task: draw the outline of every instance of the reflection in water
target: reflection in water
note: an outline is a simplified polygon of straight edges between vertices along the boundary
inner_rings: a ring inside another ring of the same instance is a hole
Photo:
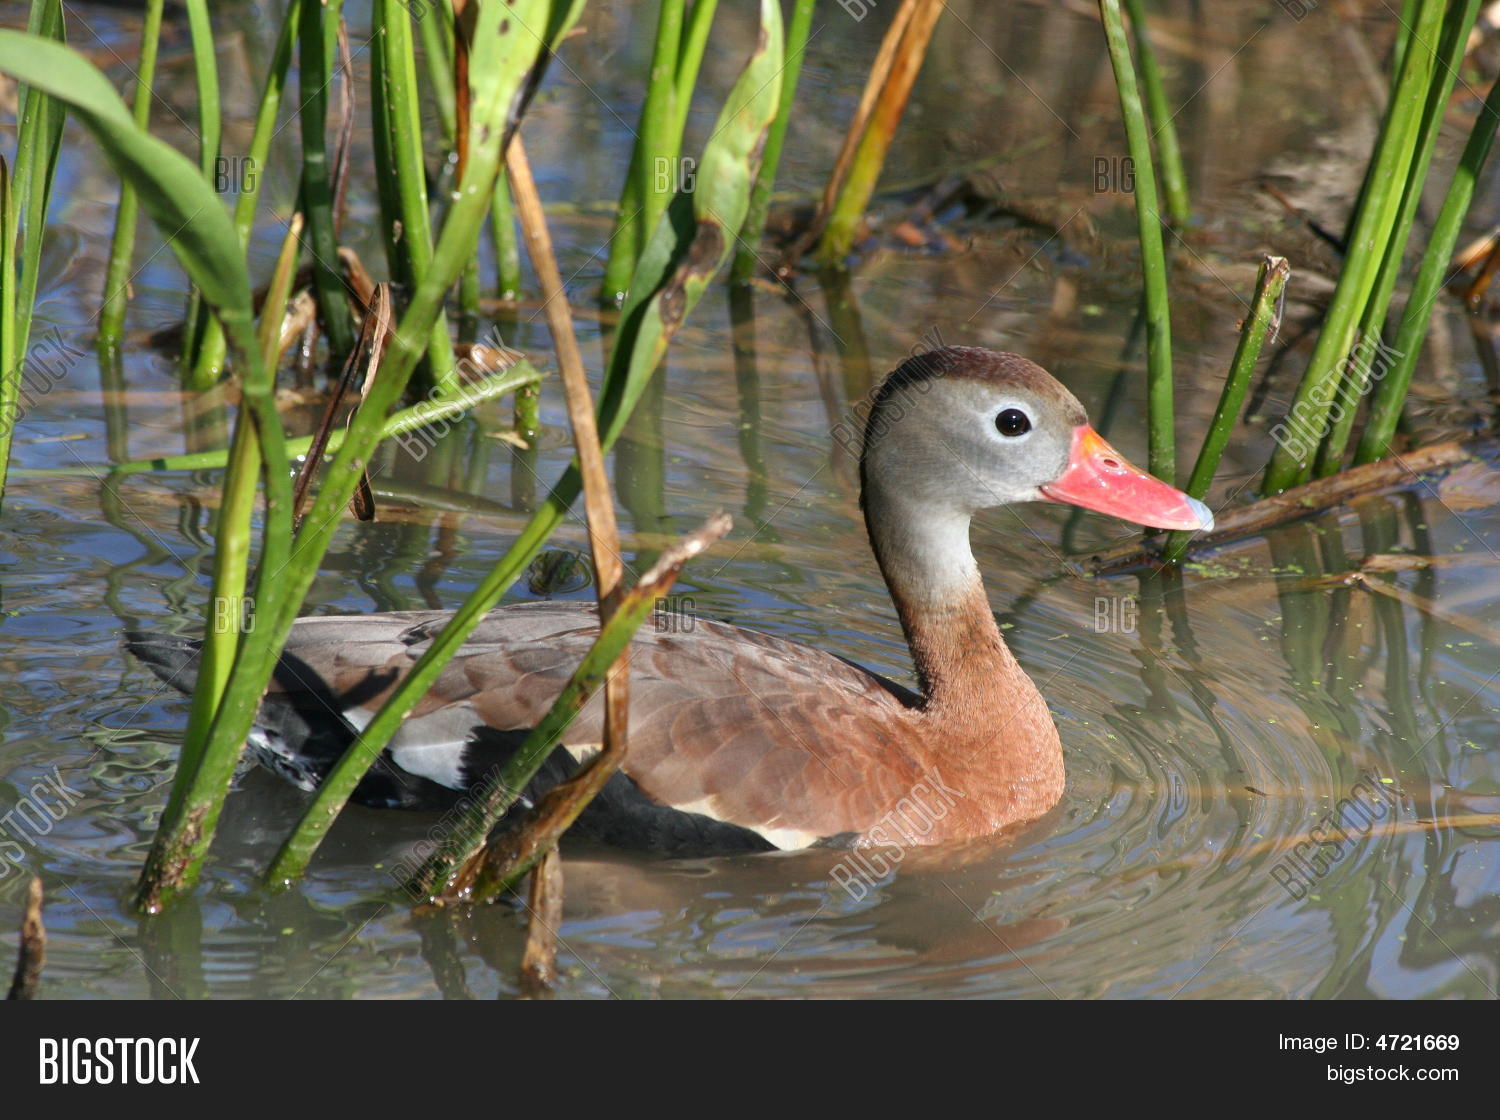
[[[1062,559],[1136,534],[1135,528],[1042,505],[980,517],[972,537],[1008,640],[1055,710],[1068,758],[1069,789],[1054,813],[1009,837],[855,866],[839,851],[679,861],[572,845],[560,962],[564,995],[1493,996],[1500,976],[1500,689],[1496,683],[1495,506],[1447,504],[1440,490],[1419,483],[1197,558],[1183,570],[1078,579]],[[638,564],[671,532],[723,507],[741,513],[732,538],[684,574],[699,611],[821,646],[909,680],[899,629],[865,542],[850,451],[835,435],[880,375],[929,339],[1020,351],[1045,360],[1138,460],[1142,409],[1129,198],[1092,190],[1093,159],[1119,153],[1111,90],[1093,19],[1064,5],[951,3],[933,47],[949,64],[925,72],[888,173],[902,214],[960,165],[986,203],[982,218],[958,208],[934,216],[956,249],[908,248],[874,237],[851,281],[812,276],[756,284],[701,303],[614,458],[616,482]],[[509,906],[414,917],[388,875],[437,822],[420,814],[346,812],[304,884],[270,895],[254,883],[306,798],[258,770],[240,776],[202,891],[166,914],[140,922],[122,909],[164,798],[187,707],[120,651],[122,625],[191,633],[200,624],[216,473],[104,477],[90,467],[219,443],[232,399],[220,393],[187,409],[144,342],[112,363],[80,363],[20,428],[0,550],[0,807],[6,811],[55,768],[82,799],[64,818],[0,844],[49,881],[47,996],[489,997],[514,995],[525,917]],[[1287,247],[1306,231],[1256,194],[1243,169],[1313,167],[1324,183],[1360,153],[1364,93],[1326,77],[1350,30],[1320,9],[1299,26],[1236,6],[1198,4],[1160,44],[1173,89],[1204,89],[1179,115],[1199,216],[1173,263],[1182,456],[1210,416],[1259,254],[1286,248],[1299,272],[1288,323],[1250,411],[1275,412],[1304,357],[1317,250]],[[487,405],[420,445],[388,447],[372,467],[380,519],[343,528],[306,609],[323,613],[456,605],[513,537],[566,460],[560,394],[547,384],[537,438],[517,446],[510,402]],[[608,197],[627,143],[581,82],[559,69],[535,109],[534,155],[550,197]],[[830,110],[798,117],[787,156],[788,190],[816,186],[859,88],[847,52],[874,48],[874,19],[813,38],[803,96]],[[103,251],[109,216],[81,205],[67,216],[84,248],[44,291],[49,316],[85,344]],[[591,291],[608,216],[555,214],[565,271]],[[180,279],[159,258],[136,279],[141,322],[180,314]],[[579,78],[608,100],[645,47],[621,33],[622,60],[576,55]],[[1217,503],[1265,460],[1265,424],[1251,419],[1226,461]],[[99,169],[69,159],[59,170],[59,194],[105,197]],[[506,341],[541,357],[549,348],[539,322],[510,307]],[[1483,399],[1485,374],[1458,345],[1445,385]],[[0,863],[0,925],[12,925],[24,878]],[[548,577],[510,597],[589,595],[586,587]],[[1300,203],[1341,227],[1336,185]],[[720,13],[729,52],[754,26],[733,8]],[[1350,797],[1387,812],[1363,828],[1340,814]],[[584,548],[582,523],[571,517],[553,542],[560,554]],[[580,146],[576,127],[605,131]]]
[[[739,449],[747,474],[743,516],[757,532],[771,529],[765,518],[767,503],[767,470],[762,443],[761,389],[755,331],[754,288],[748,284],[736,284],[729,287],[729,311],[732,328],[736,385],[739,407]]]

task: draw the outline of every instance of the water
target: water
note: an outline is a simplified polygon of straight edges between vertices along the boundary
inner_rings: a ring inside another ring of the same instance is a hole
[[[1015,834],[944,852],[912,852],[889,874],[832,851],[679,861],[574,845],[566,858],[563,996],[1494,997],[1500,978],[1500,780],[1495,507],[1476,476],[1465,485],[1415,485],[1210,553],[1180,576],[1074,577],[1061,561],[1130,538],[1121,523],[1037,505],[982,515],[973,542],[1009,642],[1054,707],[1068,758],[1069,788],[1057,810]],[[181,276],[146,231],[121,388],[105,395],[90,345],[115,186],[86,143],[69,133],[39,323],[77,351],[20,426],[0,545],[0,807],[64,806],[1,852],[0,929],[16,928],[26,865],[46,880],[46,997],[488,997],[514,993],[525,918],[506,906],[418,919],[393,900],[390,870],[435,822],[424,816],[348,810],[302,885],[271,895],[256,880],[305,800],[258,770],[241,775],[200,890],[162,917],[138,921],[125,904],[167,791],[188,705],[122,652],[124,625],[192,633],[206,588],[215,473],[149,473],[105,484],[105,463],[183,451],[187,422],[170,367],[144,336],[181,315]],[[959,162],[993,161],[983,174],[1006,212],[979,222],[946,213],[918,249],[884,237],[865,254],[847,291],[802,278],[794,293],[756,290],[753,328],[734,331],[726,292],[713,289],[674,345],[662,393],[613,460],[629,561],[641,569],[664,540],[723,506],[737,519],[731,538],[689,568],[679,589],[702,612],[817,644],[907,679],[899,630],[862,536],[851,462],[831,435],[870,382],[925,339],[1026,352],[1063,377],[1127,456],[1145,459],[1139,357],[1117,378],[1135,304],[1129,196],[1094,189],[1122,149],[1092,6],[951,4],[892,159],[887,181],[914,185]],[[1283,342],[1297,339],[1328,261],[1308,234],[1254,188],[1262,173],[1335,229],[1369,113],[1365,89],[1332,77],[1360,40],[1379,58],[1389,32],[1379,19],[1345,25],[1323,8],[1299,24],[1216,3],[1201,26],[1168,11],[1164,54],[1171,89],[1188,102],[1180,117],[1200,221],[1174,251],[1180,454],[1191,455],[1214,402],[1260,251],[1285,251],[1296,270]],[[308,613],[456,605],[520,528],[528,474],[494,433],[508,426],[508,407],[485,406],[420,458],[393,456],[377,479],[383,520],[341,530],[307,606]],[[591,4],[588,37],[552,72],[527,135],[547,198],[606,199],[616,189],[637,107],[618,76],[641,68],[648,44],[634,4]],[[782,186],[816,192],[882,27],[831,8],[812,44]],[[1487,386],[1462,324],[1450,323],[1427,373],[1421,439],[1453,433],[1488,415]],[[1281,358],[1225,464],[1212,503],[1255,476],[1306,350]],[[564,274],[584,304],[598,281],[609,220],[587,206],[554,215]],[[691,128],[700,138],[753,34],[744,12],[724,10]],[[248,90],[270,18],[224,5],[221,67]],[[79,27],[74,44],[131,58],[134,15],[79,4],[99,42]],[[167,104],[191,121],[184,40],[170,30],[161,79]],[[562,469],[562,402],[552,381],[543,395],[550,439],[534,468],[542,486]],[[1324,580],[1388,553],[1440,559],[1368,577],[1373,590]],[[525,308],[508,340],[546,356],[541,318]],[[1342,839],[1299,849],[1331,811],[1349,826]],[[268,195],[284,217],[293,188],[273,170]],[[1473,221],[1494,221],[1499,199],[1486,183]],[[598,370],[597,327],[583,321],[585,357]],[[368,219],[373,200],[356,191],[350,223]],[[585,547],[576,517],[555,543]],[[178,141],[185,135],[163,108],[156,126]],[[882,202],[888,220],[921,196]],[[256,241],[263,267],[276,245],[269,232]],[[379,266],[379,248],[354,236],[365,260]],[[228,144],[244,142],[244,120],[229,121]]]

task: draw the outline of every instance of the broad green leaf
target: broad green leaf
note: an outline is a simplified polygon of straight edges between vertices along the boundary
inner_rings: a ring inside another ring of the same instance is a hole
[[[607,444],[616,438],[676,331],[727,257],[744,222],[767,133],[779,107],[781,72],[784,66],[780,12],[773,0],[761,0],[762,35],[756,49],[725,102],[699,163],[695,191],[680,193],[650,236],[631,281],[606,382],[606,395],[601,408],[601,438]]]
[[[117,173],[136,188],[141,202],[193,280],[213,306],[226,316],[251,318],[251,286],[229,215],[199,170],[190,160],[136,125],[122,100],[102,73],[78,52],[51,40],[17,31],[0,30],[0,70],[68,104],[77,118],[88,127]]]

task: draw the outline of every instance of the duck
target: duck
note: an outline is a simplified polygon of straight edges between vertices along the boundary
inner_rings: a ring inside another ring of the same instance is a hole
[[[573,828],[607,844],[684,854],[970,842],[1042,816],[1060,801],[1065,781],[1063,746],[1047,703],[1001,637],[970,543],[971,520],[981,510],[1036,501],[1065,503],[1159,529],[1209,530],[1214,516],[1203,503],[1130,464],[1093,429],[1080,402],[1053,376],[1023,356],[973,347],[943,347],[912,355],[891,372],[867,401],[859,473],[861,506],[869,541],[911,654],[917,689],[908,688],[832,652],[706,617],[689,626],[643,627],[631,643],[628,745],[624,763]],[[352,796],[355,803],[376,808],[443,810],[502,766],[548,709],[600,630],[595,604],[550,600],[501,606],[488,614],[398,730]],[[295,621],[246,745],[253,759],[305,791],[314,789],[449,620],[447,612],[402,611],[353,616],[311,616]],[[593,697],[511,813],[516,813],[601,750],[603,697]],[[126,643],[159,677],[186,693],[193,688],[200,645],[189,639],[133,632]]]

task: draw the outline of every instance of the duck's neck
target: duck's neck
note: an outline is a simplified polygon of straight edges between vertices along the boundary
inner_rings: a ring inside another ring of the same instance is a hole
[[[1057,730],[1041,694],[1007,648],[992,615],[969,543],[969,516],[943,516],[931,507],[866,486],[863,498],[871,543],[898,611],[924,694],[914,734],[903,744],[926,774],[935,767],[950,788],[960,791],[969,810],[962,835],[980,835],[1014,822],[1038,817],[1058,802],[1064,787],[1063,757]]]
[[[876,487],[865,488],[865,517],[872,546],[900,618],[924,695],[924,714],[938,722],[1001,729],[998,720],[1008,724],[1020,718],[1023,734],[1044,721],[1049,731],[1052,723],[1039,692],[1004,643],[993,616],[969,542],[970,516],[936,511]]]

